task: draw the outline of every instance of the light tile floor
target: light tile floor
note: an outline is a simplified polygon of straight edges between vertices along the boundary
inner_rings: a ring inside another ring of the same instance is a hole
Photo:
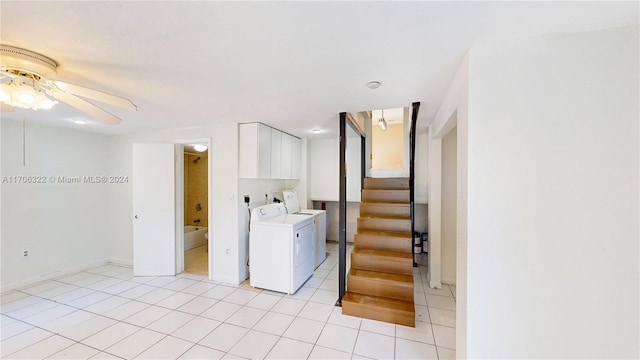
[[[416,324],[413,328],[342,315],[341,310],[333,305],[337,297],[337,245],[329,242],[327,259],[296,294],[290,295],[251,288],[248,283],[236,286],[211,282],[204,277],[186,273],[171,277],[133,277],[131,268],[111,264],[58,278],[2,295],[0,310],[0,352],[2,359],[111,359],[115,358],[132,359],[262,358],[275,359],[391,359],[455,359],[455,287],[444,285],[442,289],[430,289],[426,284],[426,267],[414,268]]]
[[[201,246],[191,249],[185,251],[184,254],[185,268],[184,272],[187,273],[196,275],[207,276],[208,274],[208,245],[206,244]]]

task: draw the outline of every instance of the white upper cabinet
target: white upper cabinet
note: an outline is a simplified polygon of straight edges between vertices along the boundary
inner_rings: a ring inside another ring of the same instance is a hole
[[[301,169],[302,147],[302,140],[296,137],[292,137],[291,162],[291,177],[294,179],[301,179]]]
[[[282,132],[276,129],[271,128],[271,179],[282,179],[282,154]]]
[[[286,179],[292,179],[292,150],[293,136],[288,134],[282,133],[281,140],[281,161],[280,174],[281,178]]]
[[[239,178],[268,179],[300,179],[301,139],[292,136],[260,123],[239,124]]]
[[[239,127],[239,178],[270,178],[271,174],[271,128],[262,124],[256,123],[242,124]]]

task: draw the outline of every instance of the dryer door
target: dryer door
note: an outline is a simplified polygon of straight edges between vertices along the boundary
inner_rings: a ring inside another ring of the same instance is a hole
[[[312,276],[314,268],[314,224],[312,222],[301,228],[294,229],[293,234],[293,249],[291,277],[291,288],[289,293],[292,294],[296,292],[308,278]]]
[[[296,268],[313,256],[313,241],[314,229],[313,222],[307,225],[294,231],[294,254],[293,258],[294,262],[294,268]]]

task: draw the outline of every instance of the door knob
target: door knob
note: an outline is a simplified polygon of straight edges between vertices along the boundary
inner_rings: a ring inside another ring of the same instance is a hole
[[[137,214],[133,217],[136,219],[138,219],[138,215]]]

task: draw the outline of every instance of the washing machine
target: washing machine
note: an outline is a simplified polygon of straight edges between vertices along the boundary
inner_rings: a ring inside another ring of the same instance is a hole
[[[251,214],[250,231],[250,285],[253,287],[292,294],[296,292],[308,278],[312,276],[314,269],[314,219],[312,215],[287,214],[284,204],[278,203],[261,206],[254,209]]]
[[[297,194],[295,190],[283,190],[284,203],[288,213],[291,214],[310,215],[314,217],[314,269],[320,266],[326,259],[326,210],[322,210],[306,209],[302,210],[300,204]]]

